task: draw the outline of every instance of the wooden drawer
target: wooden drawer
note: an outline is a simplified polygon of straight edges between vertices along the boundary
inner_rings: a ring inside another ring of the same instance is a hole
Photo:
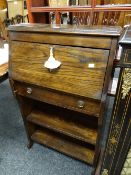
[[[19,42],[13,41],[11,47],[11,53],[10,76],[14,79],[19,80],[44,87],[60,91],[65,93],[74,94],[82,97],[86,97],[99,100],[101,99],[101,97],[104,81],[109,52],[108,50],[95,49],[75,47],[64,46],[54,45],[55,50],[54,52],[55,58],[62,62],[61,67],[55,72],[50,72],[44,67],[44,63],[49,57],[50,49],[50,45],[44,44],[40,44],[23,42]]]
[[[99,117],[100,109],[100,102],[94,101],[96,100],[92,100],[85,98],[79,97],[68,94],[63,93],[49,89],[45,88],[38,87],[33,85],[20,82],[15,82],[14,86],[17,94],[28,97],[34,99],[51,104],[58,106],[76,111],[83,113],[85,113],[94,116]]]

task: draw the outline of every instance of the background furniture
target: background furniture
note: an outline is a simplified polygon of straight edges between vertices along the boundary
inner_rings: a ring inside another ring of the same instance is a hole
[[[8,78],[8,63],[6,63],[1,65],[0,66],[0,83]]]
[[[72,26],[51,28],[49,25],[33,24],[21,24],[14,26],[10,26],[9,31],[11,48],[10,67],[10,80],[13,92],[15,93],[19,102],[29,141],[29,147],[31,147],[34,141],[45,145],[90,164],[95,168],[97,164],[102,147],[101,142],[102,139],[103,115],[105,103],[109,82],[111,75],[111,69],[113,64],[113,60],[116,51],[118,38],[121,32],[121,27],[95,27],[91,28],[83,27],[77,28]],[[45,68],[44,63],[52,54],[50,47],[54,47],[54,56],[63,63],[59,68],[54,70]],[[33,51],[35,47],[35,52]]]
[[[25,16],[27,15],[27,10],[25,4],[25,0],[7,0],[8,12],[8,17],[9,19],[13,18],[18,15]]]
[[[8,37],[6,28],[4,22],[4,21],[7,17],[7,7],[6,0],[0,0],[0,83],[6,79],[8,78],[8,62],[6,58],[2,56],[4,55],[2,54],[4,50],[4,44],[5,44],[4,40],[8,41]]]
[[[7,0],[8,10],[8,18],[10,19],[15,16],[18,15],[22,15],[23,17],[24,13],[24,5],[23,0]]]
[[[8,43],[8,33],[6,27],[5,21],[7,17],[7,11],[3,10],[0,10],[0,24],[1,38],[1,43],[2,41],[2,40],[6,40]]]
[[[8,7],[7,6],[6,0],[0,0],[0,10],[2,10]]]
[[[7,9],[7,5],[6,0],[0,0],[0,36],[1,40],[6,39],[4,40],[8,41],[8,39],[6,27],[4,21],[7,17],[8,16]]]
[[[0,83],[8,78],[8,44],[7,44],[4,42],[3,41],[2,48],[0,48]]]
[[[113,25],[124,26],[127,21],[125,19],[128,14],[131,14],[131,1],[129,0],[123,0],[119,1],[113,0],[97,0],[85,1],[88,3],[84,3],[87,5],[81,6],[82,5],[77,6],[72,4],[76,4],[73,2],[80,2],[77,4],[81,4],[81,2],[80,1],[76,1],[70,0],[69,3],[70,6],[63,6],[65,7],[57,6],[55,7],[49,6],[49,0],[36,0],[38,1],[32,0],[26,0],[27,4],[28,11],[29,17],[29,22],[34,23],[52,23],[53,20],[55,20],[55,23],[60,24],[58,23],[63,23],[63,13],[67,12],[67,23],[74,24],[74,23],[79,25]],[[129,16],[128,19],[130,18]]]

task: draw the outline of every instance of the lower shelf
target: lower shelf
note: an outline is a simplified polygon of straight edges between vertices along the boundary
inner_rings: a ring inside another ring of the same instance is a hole
[[[89,148],[85,145],[77,143],[75,140],[71,139],[68,138],[64,136],[59,134],[59,135],[53,132],[45,130],[37,130],[31,137],[32,140],[41,144],[45,145],[63,153],[70,156],[83,161],[91,165],[93,165],[94,156],[95,152],[93,148]]]
[[[46,110],[40,111],[42,110],[33,110],[29,116],[27,118],[28,121],[43,127],[53,130],[66,135],[80,140],[91,144],[96,145],[97,134],[97,130],[92,128],[91,129],[91,124],[86,121],[82,123],[80,120],[76,119],[77,117],[76,115],[74,119],[71,118],[73,117],[68,114],[68,111],[65,111],[66,114],[64,114],[64,112],[59,113],[59,116],[57,111],[57,115],[55,111],[53,114],[50,111],[46,112]]]

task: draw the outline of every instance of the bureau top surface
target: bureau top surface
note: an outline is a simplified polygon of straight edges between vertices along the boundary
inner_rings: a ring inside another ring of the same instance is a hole
[[[118,37],[121,33],[121,27],[117,26],[118,27],[114,26],[85,26],[67,25],[58,25],[40,24],[28,23],[25,23],[21,24],[13,25],[9,26],[8,30],[10,31],[23,32],[28,32],[43,33],[41,32],[48,33],[60,33],[67,34],[90,35],[107,36],[111,36]]]

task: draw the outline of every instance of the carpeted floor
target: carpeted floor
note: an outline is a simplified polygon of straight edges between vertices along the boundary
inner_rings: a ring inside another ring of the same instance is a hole
[[[28,150],[26,146],[27,142],[26,136],[24,128],[23,123],[16,99],[13,97],[9,84],[8,80],[0,84],[0,175],[90,175],[92,168],[87,165],[79,161],[75,160],[55,151],[47,148],[43,146],[36,144],[31,148],[33,149]],[[110,117],[111,108],[111,104],[108,112],[107,113]]]

